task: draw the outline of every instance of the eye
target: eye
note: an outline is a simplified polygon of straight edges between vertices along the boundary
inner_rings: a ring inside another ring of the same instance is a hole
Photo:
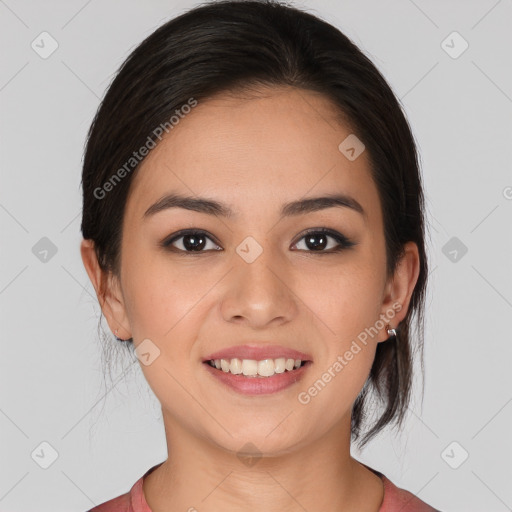
[[[221,250],[204,231],[194,230],[183,230],[172,235],[172,237],[162,242],[162,246],[171,250],[175,250],[178,252],[192,253],[196,252],[197,253],[206,252],[206,250]],[[208,242],[211,242],[210,247],[208,247]],[[178,242],[176,246],[172,245],[176,242]]]
[[[331,229],[323,228],[315,228],[309,230],[300,240],[300,241],[292,246],[297,248],[301,251],[323,253],[334,253],[353,246],[356,244],[340,233]],[[204,231],[193,229],[187,229],[175,233],[161,243],[162,247],[179,253],[198,254],[210,251],[219,251],[223,250],[213,240],[213,238]],[[304,248],[298,247],[303,239]],[[334,244],[328,242],[329,239],[334,240]]]
[[[344,249],[357,245],[339,232],[325,228],[315,228],[308,231],[300,240],[304,240],[303,246],[305,248],[299,248],[300,242],[294,245],[301,250],[305,250],[309,252],[330,253],[338,252]],[[333,239],[336,243],[329,245],[328,239]]]

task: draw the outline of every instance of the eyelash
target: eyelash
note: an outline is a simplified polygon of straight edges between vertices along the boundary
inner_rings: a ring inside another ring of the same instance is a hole
[[[316,254],[331,254],[338,253],[357,244],[342,234],[327,228],[313,228],[304,233],[298,241],[292,245],[296,245],[306,237],[312,234],[322,234],[327,235],[335,240],[339,245],[334,249],[314,251],[315,250],[306,250],[300,249],[299,252],[306,252]],[[205,235],[209,240],[218,245],[207,232],[195,229],[186,229],[175,233],[160,243],[162,247],[170,251],[183,255],[198,255],[204,253],[210,252],[213,250],[189,251],[172,247],[172,243],[188,235]],[[218,251],[216,248],[214,251]]]

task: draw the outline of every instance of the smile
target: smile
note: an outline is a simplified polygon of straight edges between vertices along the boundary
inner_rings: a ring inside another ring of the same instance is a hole
[[[204,361],[202,367],[213,377],[214,381],[220,383],[223,387],[239,394],[253,396],[274,394],[292,387],[300,381],[313,363],[309,360],[299,360],[281,358],[260,360],[242,359],[216,359]],[[235,373],[232,374],[231,367]]]
[[[242,375],[245,377],[258,377],[267,378],[275,375],[293,371],[299,368],[307,362],[299,359],[285,358],[267,359],[261,360],[232,358],[234,359],[218,359],[206,361],[210,366],[226,373],[230,373],[234,375]]]

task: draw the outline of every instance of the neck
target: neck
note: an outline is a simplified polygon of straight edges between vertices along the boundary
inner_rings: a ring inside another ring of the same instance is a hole
[[[340,512],[352,512],[364,510],[378,512],[383,496],[383,488],[381,479],[350,456],[350,424],[333,429],[309,445],[294,449],[290,448],[287,453],[271,456],[264,454],[243,458],[238,454],[224,449],[203,438],[199,437],[164,418],[169,458],[144,479],[143,488],[146,500],[152,512],[171,511],[214,511],[233,512],[261,510],[276,512],[324,510],[336,510]]]

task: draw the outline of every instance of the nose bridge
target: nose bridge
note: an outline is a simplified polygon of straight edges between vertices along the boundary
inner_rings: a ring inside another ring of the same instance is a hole
[[[276,250],[270,248],[268,238],[259,243],[252,237],[247,237],[237,246],[233,261],[234,266],[229,287],[223,301],[223,314],[226,320],[243,317],[250,323],[263,325],[277,318],[289,320],[296,310],[294,295],[291,291],[290,276],[282,262]]]
[[[280,259],[275,250],[271,248],[267,237],[261,245],[252,237],[247,237],[236,249],[237,256],[239,260],[236,264],[236,274],[241,284],[251,288],[244,291],[261,294],[260,301],[266,297],[270,299],[272,295],[279,294],[280,288],[283,286],[282,277],[280,281],[276,275],[284,271],[280,267]]]

